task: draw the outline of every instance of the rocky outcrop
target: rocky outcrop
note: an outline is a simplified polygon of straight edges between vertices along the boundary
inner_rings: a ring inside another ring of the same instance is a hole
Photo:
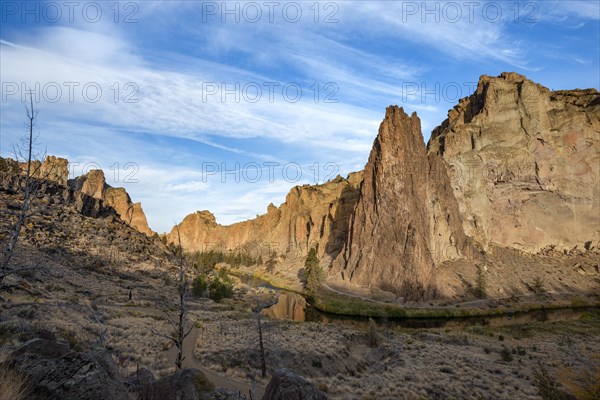
[[[344,249],[334,264],[333,272],[340,272],[343,279],[358,284],[377,287],[383,290],[395,292],[405,297],[419,299],[426,297],[434,290],[434,266],[436,262],[461,256],[466,239],[461,227],[457,205],[449,189],[449,181],[443,161],[435,155],[428,157],[422,135],[420,121],[415,112],[409,117],[402,108],[395,106],[388,108],[366,166],[358,202],[350,223],[350,231]]]
[[[36,398],[70,400],[104,399],[125,400],[129,399],[128,391],[120,380],[117,368],[109,354],[105,351],[96,351],[85,353],[70,351],[68,345],[42,339],[33,339],[25,344],[14,353],[7,362],[8,367],[14,369],[24,375],[33,391]]]
[[[45,211],[52,205],[65,204],[72,205],[77,212],[85,216],[95,218],[116,215],[114,209],[104,206],[101,200],[93,197],[83,192],[71,189],[50,180],[42,180],[35,183],[34,187],[36,198],[32,203],[33,208],[39,208]],[[11,194],[15,194],[22,190],[25,185],[26,176],[19,174],[0,174],[0,189]],[[3,206],[13,208],[19,207],[19,203],[15,202],[11,204],[4,204],[0,203]],[[19,197],[20,202],[23,197]]]
[[[159,380],[155,379],[151,371],[141,368],[137,373],[128,378],[128,382],[132,387],[131,392],[135,394],[135,398],[144,399],[179,400],[247,400],[246,396],[236,391],[220,388],[214,388],[214,386],[201,371],[191,368],[179,370],[172,375],[167,376]]]
[[[302,377],[286,369],[277,369],[274,373],[270,381],[265,390],[265,393],[261,400],[326,400],[329,398],[321,391],[308,382]]]
[[[85,242],[92,247],[98,247],[94,256],[87,251],[77,251],[85,260],[81,264],[99,258],[106,262],[114,262],[116,258],[123,263],[133,263],[140,260],[155,260],[166,257],[166,248],[160,241],[140,232],[128,225],[118,217],[114,208],[105,205],[103,201],[76,190],[58,184],[47,179],[36,184],[36,195],[30,209],[32,214],[24,228],[22,240],[31,244],[38,248],[44,248],[50,251],[71,246],[75,243]],[[22,201],[25,176],[18,174],[0,173],[0,209],[18,209]],[[10,215],[0,219],[0,231],[7,232],[14,227],[17,215]],[[128,255],[115,257],[116,253]]]
[[[51,156],[47,156],[43,162],[38,160],[32,160],[31,164],[30,173],[34,178],[48,180],[56,183],[60,185],[67,186],[68,176],[69,172],[68,165],[68,160],[59,157]],[[4,158],[0,157],[0,173],[6,173],[11,175],[18,174],[26,175],[27,169],[27,162],[19,162],[9,158]]]
[[[598,243],[600,239],[600,94],[595,90],[552,91],[515,73],[504,73],[498,77],[481,76],[475,93],[461,101],[448,115],[448,119],[435,129],[428,145],[429,153],[442,156],[449,169],[452,190],[458,203],[464,232],[487,249],[494,245],[535,253],[551,245],[558,250],[569,250],[576,246],[583,248],[586,242]]]
[[[35,174],[34,172],[33,177],[46,179],[57,183],[60,185],[67,186],[69,172],[68,167],[68,160],[63,158],[52,156],[47,156],[45,160],[40,164],[39,162],[35,163],[34,168]]]
[[[106,206],[114,208],[121,219],[134,228],[150,236],[153,232],[148,225],[147,220],[140,203],[132,203],[128,194],[124,188],[114,188],[106,184],[104,173],[102,170],[91,170],[85,175],[81,176],[69,181],[69,186],[74,190],[79,191],[97,199],[102,200]]]
[[[270,207],[266,214],[255,219],[225,227],[216,224],[213,215],[206,211],[188,216],[180,225],[183,246],[191,250],[200,250],[207,245],[218,245],[227,250],[259,243],[275,243],[289,262],[291,249],[302,249],[294,261],[299,269],[310,246],[317,247],[323,265],[331,264],[330,277],[370,288],[372,294],[381,289],[407,299],[424,299],[436,292],[436,269],[458,260],[503,265],[501,253],[505,250],[523,257],[557,251],[568,255],[600,247],[600,95],[596,89],[552,91],[515,73],[504,73],[497,77],[481,76],[476,92],[449,111],[448,119],[435,129],[426,147],[422,137],[419,118],[415,114],[408,116],[398,106],[388,107],[363,175],[352,175],[346,180],[338,179],[320,186],[305,186],[293,188],[280,208]],[[469,284],[462,275],[452,277],[464,286]],[[168,240],[175,241],[173,231]],[[445,269],[446,277],[453,274]]]
[[[255,219],[226,226],[217,224],[214,215],[207,211],[200,211],[189,215],[178,225],[182,244],[185,249],[193,251],[216,249],[225,250],[244,249],[253,255],[267,255],[273,252],[304,257],[311,247],[315,247],[321,257],[338,253],[346,240],[348,221],[358,197],[358,187],[362,178],[362,173],[353,173],[346,179],[339,177],[325,184],[313,186],[307,185],[294,187],[288,194],[284,203],[278,208],[272,204],[268,205],[267,213],[259,216]],[[177,232],[174,227],[167,237],[170,242],[177,243]]]

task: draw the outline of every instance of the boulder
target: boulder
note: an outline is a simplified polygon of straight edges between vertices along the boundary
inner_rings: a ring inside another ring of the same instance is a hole
[[[265,390],[265,393],[261,400],[327,400],[328,398],[322,391],[316,388],[302,377],[286,369],[277,369],[274,373]]]
[[[85,353],[69,351],[67,345],[42,339],[33,339],[14,352],[7,361],[7,366],[19,372],[24,375],[36,396],[48,400],[82,400],[97,399],[128,400],[129,396],[125,387],[119,378],[117,368],[109,353],[103,350]]]

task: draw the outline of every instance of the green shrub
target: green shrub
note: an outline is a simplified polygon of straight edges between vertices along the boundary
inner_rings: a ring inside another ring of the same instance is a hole
[[[241,251],[225,253],[220,251],[210,250],[211,251],[196,252],[193,256],[194,260],[194,264],[200,272],[207,273],[211,270],[215,269],[216,265],[223,262],[235,267],[258,265],[263,264],[262,257],[254,258],[245,251]]]
[[[566,394],[561,388],[561,385],[552,377],[541,363],[538,363],[538,369],[533,369],[533,380],[538,389],[538,393],[543,400],[565,400],[569,398]]]
[[[305,283],[304,285],[306,290],[310,296],[315,296],[318,294],[325,276],[324,272],[320,265],[320,261],[314,248],[311,248],[309,252],[305,261],[304,268]]]
[[[233,285],[229,277],[224,269],[221,269],[216,277],[210,282],[208,286],[209,294],[209,298],[219,303],[223,298],[229,298],[233,296]]]
[[[513,355],[511,351],[508,347],[504,346],[503,347],[500,353],[501,356],[503,361],[509,362],[513,360]]]
[[[370,347],[375,348],[380,346],[381,342],[381,338],[377,330],[377,327],[375,321],[371,318],[369,318],[368,328],[367,332],[368,336],[368,342]]]
[[[538,276],[536,276],[531,286],[533,292],[537,294],[542,294],[546,292],[544,285],[543,279]]]
[[[208,284],[206,276],[202,274],[201,274],[197,276],[196,276],[192,283],[192,287],[191,290],[192,294],[196,297],[203,297],[208,288]]]

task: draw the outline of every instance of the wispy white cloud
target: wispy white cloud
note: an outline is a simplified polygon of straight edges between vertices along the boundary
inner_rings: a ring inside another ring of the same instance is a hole
[[[550,0],[548,1],[537,1],[536,4],[539,8],[541,16],[540,18],[544,21],[552,21],[556,22],[563,21],[569,18],[582,18],[585,20],[600,21],[600,2],[596,1],[578,0],[571,0],[567,1],[561,0]],[[579,22],[575,25],[581,25]]]
[[[153,229],[167,230],[175,221],[198,209],[212,209],[221,223],[231,223],[264,212],[268,202],[280,203],[292,185],[310,181],[236,182],[205,179],[200,169],[202,160],[214,162],[237,160],[299,161],[307,169],[313,161],[338,163],[341,175],[363,167],[387,104],[398,104],[420,112],[425,133],[442,120],[445,101],[421,101],[420,92],[408,97],[403,92],[403,82],[425,82],[430,70],[442,67],[422,61],[431,57],[441,64],[454,62],[472,66],[479,73],[482,65],[535,71],[546,66],[531,54],[548,52],[547,59],[562,48],[538,47],[534,38],[516,34],[508,11],[500,21],[490,23],[477,14],[474,21],[423,23],[420,14],[404,19],[406,2],[339,2],[338,24],[316,24],[307,16],[296,24],[283,22],[251,24],[202,23],[201,3],[188,1],[139,2],[138,25],[115,24],[106,19],[94,25],[78,21],[67,26],[34,27],[1,37],[0,79],[3,83],[24,82],[30,87],[57,82],[64,92],[61,101],[40,103],[40,129],[47,140],[49,153],[64,154],[81,163],[96,162],[105,170],[116,163],[134,162],[140,167],[136,175],[140,182],[108,182],[126,187],[135,201],[142,201]],[[269,101],[265,87],[260,102],[221,100],[220,92],[203,100],[207,83],[244,84],[254,82],[298,83],[305,91],[299,103],[284,101],[279,90],[274,102]],[[599,19],[597,2],[539,2],[540,23],[567,17],[575,30]],[[6,152],[7,144],[22,132],[22,105],[17,94],[2,104],[0,151]],[[86,83],[98,84],[104,95],[96,102],[84,101],[81,90]],[[324,85],[330,82],[337,84],[336,103],[324,103]],[[571,65],[597,62],[592,57],[573,50]],[[155,45],[165,32],[185,42]],[[73,101],[69,101],[66,82],[78,83]],[[316,82],[321,88],[319,101],[315,103],[310,86]],[[140,101],[125,103],[127,94]],[[195,153],[208,146],[213,150],[203,154]],[[124,87],[129,82],[136,84],[133,91]],[[302,4],[308,14],[312,2]],[[423,8],[423,2],[409,2]],[[116,82],[119,98],[115,101]]]

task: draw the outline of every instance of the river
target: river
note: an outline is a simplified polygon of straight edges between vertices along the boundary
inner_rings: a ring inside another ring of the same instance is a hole
[[[498,326],[519,325],[528,323],[576,320],[591,312],[598,312],[598,308],[562,308],[556,309],[536,310],[516,313],[508,308],[504,314],[489,316],[459,317],[429,318],[373,318],[378,325],[384,325],[388,327],[417,328],[465,328],[471,326]],[[246,277],[239,277],[244,283],[248,283],[252,280],[254,285],[277,292],[277,303],[264,309],[262,313],[272,318],[283,320],[289,320],[303,322],[340,323],[352,325],[358,327],[367,327],[369,317],[331,314],[320,311],[311,306],[302,295],[277,288],[263,280]]]

